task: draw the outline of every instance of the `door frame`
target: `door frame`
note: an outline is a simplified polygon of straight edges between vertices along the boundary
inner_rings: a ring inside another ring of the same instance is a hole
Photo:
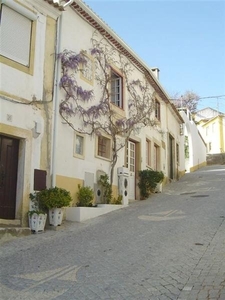
[[[1,192],[1,209],[0,207],[1,212],[0,217],[4,219],[11,220],[15,220],[16,208],[16,194],[17,188],[18,166],[19,148],[19,144],[20,140],[4,135],[0,134],[0,146],[1,150],[0,153],[1,161],[0,159],[1,167],[1,188],[0,186]]]
[[[168,168],[168,175],[169,179],[174,180],[176,178],[175,175],[176,168],[175,164],[176,160],[175,151],[175,141],[174,137],[170,134],[168,136]]]
[[[32,153],[32,131],[0,123],[1,127],[0,134],[7,137],[19,139],[18,167],[17,176],[16,200],[15,215],[15,220],[19,221],[21,226],[27,226],[28,222],[27,216],[27,212],[29,209],[29,196],[31,185],[33,179],[33,175],[31,171]],[[7,223],[8,220],[4,219],[1,219],[1,222]]]
[[[140,138],[132,137],[127,141],[130,142],[131,142],[135,144],[135,166],[134,183],[134,193],[135,199],[133,200],[140,199],[140,194],[139,189],[137,185],[139,178],[139,174],[138,176],[140,169],[141,171],[141,140]],[[125,164],[127,167],[127,146],[126,144],[125,155]]]

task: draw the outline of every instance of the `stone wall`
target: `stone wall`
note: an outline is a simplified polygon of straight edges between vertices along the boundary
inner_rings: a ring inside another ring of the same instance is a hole
[[[225,153],[220,153],[216,154],[208,154],[207,157],[207,165],[220,164],[222,165],[225,164]]]

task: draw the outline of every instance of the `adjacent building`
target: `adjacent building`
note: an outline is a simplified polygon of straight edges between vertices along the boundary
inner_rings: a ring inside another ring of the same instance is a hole
[[[54,117],[53,106],[55,47],[57,31],[57,20],[61,12],[57,9],[53,8],[43,1],[20,1],[6,0],[1,2],[0,53],[0,172],[0,215],[1,223],[5,220],[16,225],[27,225],[27,213],[29,209],[29,193],[34,190],[34,175],[38,176],[38,170],[45,170],[41,175],[47,185],[51,185],[51,164],[53,152],[52,143],[53,129],[52,125]]]
[[[225,114],[209,107],[204,109],[203,109],[196,112],[195,117],[195,121],[197,122],[199,130],[201,133],[207,145],[207,154],[215,154],[224,153],[225,151]]]
[[[185,165],[185,171],[188,172],[192,172],[206,165],[206,144],[200,132],[201,131],[199,131],[190,111],[186,108],[180,108],[178,109],[184,121],[183,128],[183,141],[184,145]]]

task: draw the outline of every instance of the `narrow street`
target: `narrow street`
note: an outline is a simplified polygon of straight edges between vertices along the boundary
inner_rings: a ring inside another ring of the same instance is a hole
[[[69,300],[136,300],[176,299],[183,300],[225,300],[225,166],[210,166],[185,175],[180,181],[172,183],[166,186],[161,194],[152,195],[148,200],[134,202],[127,207],[83,223],[72,223],[66,222],[57,230],[48,230],[44,233],[16,239],[5,243],[0,246],[0,300],[42,300],[46,299]]]

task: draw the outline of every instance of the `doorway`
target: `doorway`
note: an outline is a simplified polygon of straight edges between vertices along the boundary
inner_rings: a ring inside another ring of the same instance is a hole
[[[128,141],[127,150],[127,167],[129,171],[129,199],[134,200],[135,198],[135,143],[131,141]]]
[[[0,135],[0,218],[5,219],[15,219],[16,199],[17,178],[18,162],[19,140],[6,136]]]
[[[173,154],[175,154],[174,139],[170,134],[169,137],[169,147],[168,151],[169,155],[169,173],[168,171],[169,177],[170,179],[174,179],[174,169],[175,171],[174,165],[175,161],[174,159],[175,155]]]

